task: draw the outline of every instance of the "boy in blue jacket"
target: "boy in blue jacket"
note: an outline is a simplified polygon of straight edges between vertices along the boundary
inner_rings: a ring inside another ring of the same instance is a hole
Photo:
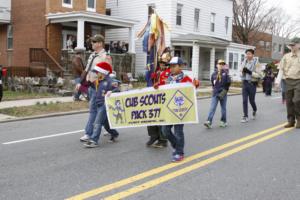
[[[223,69],[226,64],[224,60],[218,60],[217,68],[213,74],[212,73],[211,79],[213,90],[213,92],[209,114],[207,120],[204,124],[205,127],[210,128],[212,127],[212,123],[213,119],[218,103],[219,101],[221,105],[221,118],[220,127],[226,127],[227,125],[226,110],[227,97],[227,93],[229,89],[231,83],[231,79],[228,73],[229,73],[227,69]]]
[[[115,138],[117,138],[119,134],[115,129],[110,129],[106,112],[105,100],[105,96],[112,92],[113,92],[112,80],[109,75],[112,71],[112,67],[109,63],[105,62],[101,62],[96,65],[93,71],[97,74],[98,78],[93,84],[96,90],[96,97],[97,113],[94,125],[93,133],[89,140],[86,144],[83,144],[88,148],[93,148],[98,146],[98,142],[100,137],[102,126],[106,129],[108,133],[110,133],[111,137],[110,141],[113,142],[115,141]]]

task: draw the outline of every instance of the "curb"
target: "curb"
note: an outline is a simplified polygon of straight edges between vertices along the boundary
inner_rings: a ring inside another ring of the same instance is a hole
[[[40,115],[29,117],[25,117],[21,118],[11,119],[0,121],[0,124],[5,123],[12,122],[23,121],[27,120],[38,119],[54,117],[64,116],[71,115],[87,113],[89,112],[88,108],[87,110],[72,111],[70,112],[54,113],[50,114]]]

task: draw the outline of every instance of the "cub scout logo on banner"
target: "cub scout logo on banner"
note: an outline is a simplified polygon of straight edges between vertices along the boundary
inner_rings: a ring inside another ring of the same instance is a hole
[[[107,114],[111,128],[124,128],[144,126],[163,125],[185,124],[192,123],[198,123],[196,92],[194,86],[189,83],[182,83],[178,84],[174,84],[162,86],[157,90],[153,88],[144,88],[144,89],[112,94],[110,97],[106,97],[106,104]]]

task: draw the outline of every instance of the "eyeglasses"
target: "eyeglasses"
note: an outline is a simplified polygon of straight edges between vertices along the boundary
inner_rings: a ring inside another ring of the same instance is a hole
[[[97,41],[92,41],[92,43],[97,43]]]

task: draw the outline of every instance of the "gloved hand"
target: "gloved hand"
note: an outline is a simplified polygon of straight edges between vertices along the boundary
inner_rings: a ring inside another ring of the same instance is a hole
[[[251,75],[252,75],[252,70],[251,72],[248,68],[244,67],[243,69],[243,73],[247,73]]]
[[[221,100],[225,97],[228,91],[224,89],[217,95],[217,97],[220,101]]]

